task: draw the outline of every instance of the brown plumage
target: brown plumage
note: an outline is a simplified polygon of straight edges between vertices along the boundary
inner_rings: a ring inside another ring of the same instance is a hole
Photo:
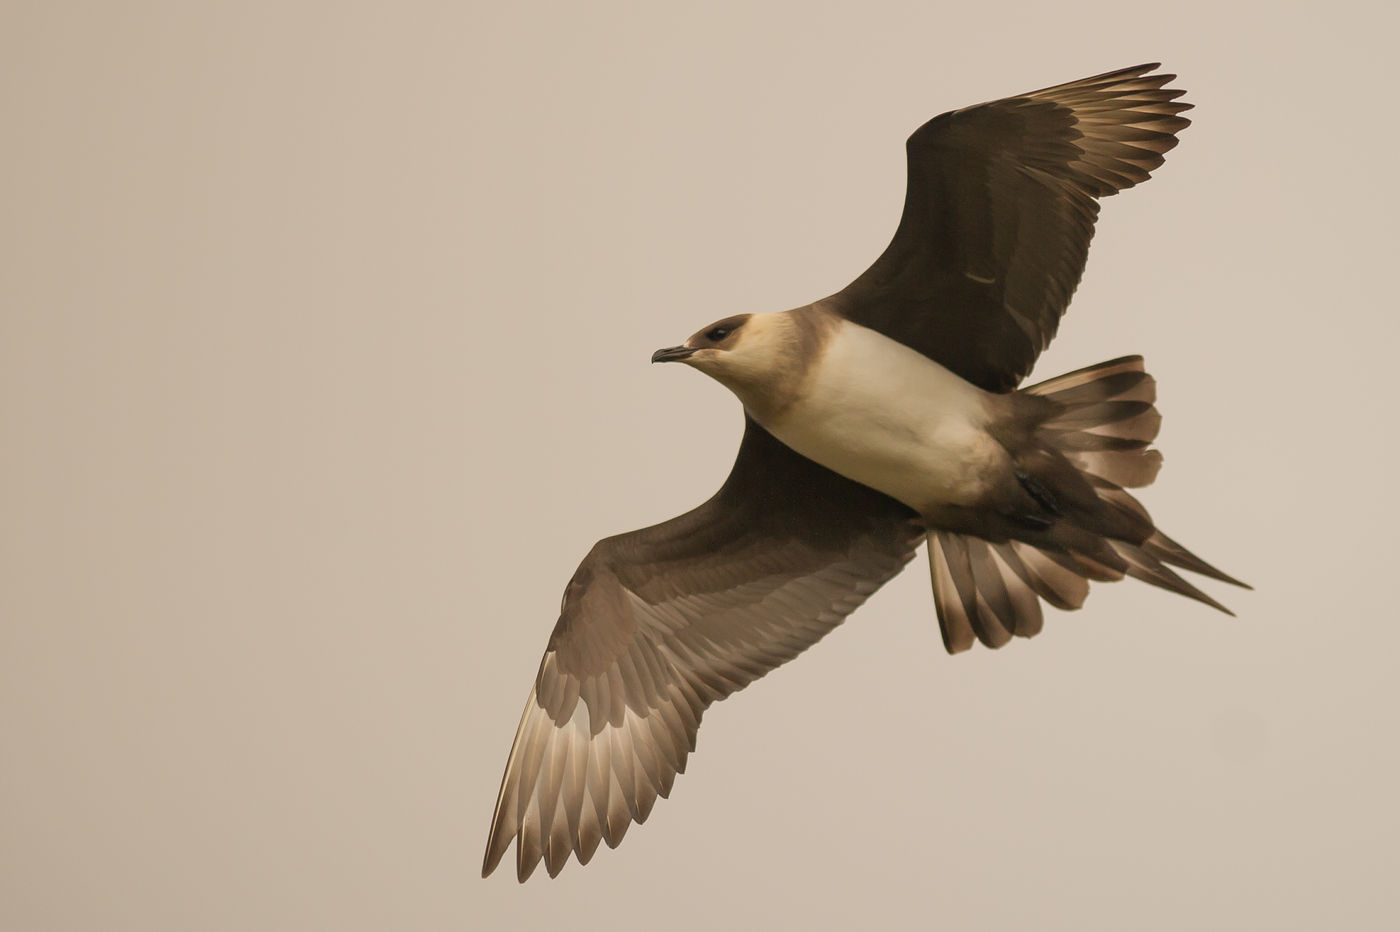
[[[1178,100],[1184,91],[1164,87],[1175,75],[1152,73],[1153,63],[940,115],[919,128],[907,141],[908,175],[904,210],[892,242],[867,272],[829,300],[843,316],[911,346],[978,386],[991,391],[1008,391],[1024,379],[1052,337],[1082,275],[1099,208],[1096,200],[1146,180],[1177,142],[1175,134],[1190,124],[1180,114],[1192,106]]]
[[[550,875],[557,874],[571,851],[586,863],[601,840],[615,847],[632,821],[644,821],[657,796],[667,796],[694,743],[703,709],[792,658],[822,637],[908,562],[924,533],[908,508],[792,453],[750,420],[731,477],[712,500],[670,522],[599,541],[566,588],[562,612],[546,651],[512,749],[493,822],[483,872],[488,875],[518,836],[517,875],[523,881],[543,858]]]
[[[572,855],[587,863],[601,842],[616,846],[631,823],[643,821],[683,770],[705,708],[809,648],[903,567],[926,537],[940,626],[949,652],[1033,636],[1045,625],[1041,601],[1064,610],[1082,606],[1092,581],[1129,575],[1221,608],[1168,567],[1173,566],[1234,582],[1163,535],[1127,489],[1151,483],[1160,465],[1153,383],[1137,357],[1126,357],[1014,392],[1050,339],[1082,274],[1100,198],[1147,179],[1187,124],[1171,77],[1145,65],[943,114],[909,137],[907,198],[895,237],[873,266],[843,291],[785,317],[742,315],[713,324],[681,346],[658,351],[652,361],[707,361],[711,373],[745,399],[749,415],[735,466],[717,495],[694,510],[662,524],[599,541],[571,580],[507,762],[482,870],[491,874],[514,842],[516,875],[523,882],[542,861],[552,877]],[[762,425],[803,438],[815,365],[835,347],[882,350],[880,340],[928,368],[898,362],[923,379],[948,369],[955,397],[942,410],[979,426],[970,452],[1000,465],[967,487],[981,489],[976,498],[947,498],[918,510],[798,454]],[[757,357],[742,348],[773,343]]]
[[[1022,390],[1006,398],[1021,402],[1017,417],[1004,427],[1024,445],[1015,451],[1037,486],[1048,492],[1049,506],[1030,495],[1021,502],[1036,514],[1026,527],[1015,528],[1016,514],[998,525],[979,514],[975,535],[944,529],[930,531],[928,550],[936,604],[946,649],[952,654],[970,648],[976,640],[994,649],[1003,646],[1012,636],[1031,637],[1041,630],[1043,619],[1037,596],[1062,609],[1077,609],[1088,594],[1088,580],[1113,581],[1127,575],[1197,600],[1229,614],[1229,610],[1169,569],[1173,565],[1237,585],[1244,585],[1201,560],[1157,531],[1146,509],[1124,489],[1146,486],[1155,479],[1163,458],[1152,446],[1162,419],[1155,408],[1155,381],[1143,369],[1142,357],[1131,356],[1088,367]]]

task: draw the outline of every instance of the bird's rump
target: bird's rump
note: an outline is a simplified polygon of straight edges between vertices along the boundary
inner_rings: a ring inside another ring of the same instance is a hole
[[[1065,611],[1080,608],[1088,594],[1088,580],[1111,581],[1130,576],[1228,612],[1226,608],[1172,570],[1172,565],[1237,585],[1244,585],[1199,558],[1159,531],[1145,507],[1126,490],[1153,483],[1163,458],[1153,446],[1161,419],[1155,408],[1155,381],[1144,371],[1142,357],[1130,356],[1087,367],[1021,390],[1013,400],[1029,400],[1044,414],[1025,431],[1022,480],[1039,492],[1026,500],[1040,507],[1039,520],[1016,535],[978,515],[985,524],[971,535],[936,524],[928,534],[928,556],[938,617],[945,646],[951,654],[967,650],[977,641],[995,650],[1015,636],[1032,637],[1042,629],[1040,598]]]

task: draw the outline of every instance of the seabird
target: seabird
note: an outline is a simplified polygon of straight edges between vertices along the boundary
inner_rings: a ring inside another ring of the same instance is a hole
[[[508,758],[485,853],[483,877],[494,870],[514,839],[518,880],[526,880],[541,860],[554,877],[572,854],[586,864],[602,841],[616,847],[631,823],[644,821],[684,767],[705,708],[809,648],[901,569],[926,539],[935,606],[946,650],[957,654],[979,641],[992,649],[1042,630],[1041,599],[1059,609],[1079,609],[1093,580],[1139,579],[1229,611],[1172,570],[1173,566],[1243,586],[1166,537],[1127,489],[1151,484],[1161,463],[1154,383],[1138,356],[1123,357],[1017,390],[1052,337],[1082,274],[1100,198],[1145,181],[1177,141],[1188,105],[1152,63],[942,114],[907,139],[907,197],[894,239],[870,269],[837,294],[795,310],[726,317],[651,358],[695,367],[732,391],[743,404],[747,424],[733,470],[713,499],[669,522],[598,541],[571,579]]]

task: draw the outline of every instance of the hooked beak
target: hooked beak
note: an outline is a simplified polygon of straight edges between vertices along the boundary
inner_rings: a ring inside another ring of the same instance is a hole
[[[697,351],[693,348],[684,346],[676,346],[656,350],[651,357],[651,363],[686,360]]]

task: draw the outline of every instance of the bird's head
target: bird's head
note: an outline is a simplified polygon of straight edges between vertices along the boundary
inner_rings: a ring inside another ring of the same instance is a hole
[[[684,344],[657,350],[652,356],[652,363],[680,361],[706,371],[722,356],[744,351],[740,347],[751,348],[749,337],[756,329],[746,327],[755,315],[745,314],[726,318],[715,322],[689,337]]]
[[[783,328],[780,323],[770,319],[779,316],[772,314],[744,314],[725,318],[709,325],[689,337],[683,345],[659,349],[651,356],[652,362],[683,362],[709,375],[738,393],[740,384],[763,379],[766,373],[773,369],[781,353]]]
[[[806,361],[804,355],[806,330],[792,313],[786,312],[737,315],[714,322],[693,335],[682,345],[657,350],[652,356],[652,362],[683,362],[705,373],[730,389],[754,413],[783,403],[796,384]]]

